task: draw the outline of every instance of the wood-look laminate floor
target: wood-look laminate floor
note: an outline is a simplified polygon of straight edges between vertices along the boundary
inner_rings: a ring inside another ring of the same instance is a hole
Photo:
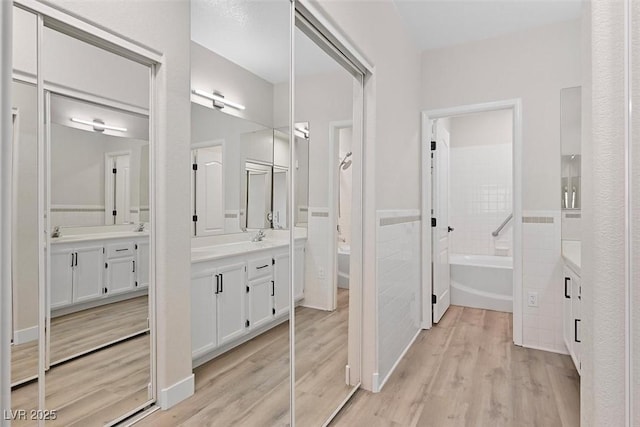
[[[246,343],[195,369],[196,394],[167,411],[156,412],[136,425],[142,426],[198,426],[239,426],[246,427],[285,426],[289,424],[289,350],[288,321]],[[301,426],[320,426],[346,397],[350,390],[345,383],[345,368],[347,361],[348,291],[339,290],[338,308],[334,313],[300,307],[296,311],[296,376],[297,424]]]
[[[51,355],[50,360],[52,364],[79,354],[84,353],[148,329],[148,296],[143,296],[101,306],[58,317],[54,317],[51,321],[51,343],[50,347]],[[16,383],[23,379],[37,375],[38,351],[37,340],[28,343],[12,346],[12,383]]]
[[[421,332],[417,339],[380,393],[374,394],[360,390],[333,422],[332,426],[364,427],[381,426],[416,426],[425,427],[476,426],[480,427],[507,426],[563,427],[579,426],[579,377],[568,356],[517,347],[512,344],[512,314],[452,306],[439,324],[430,330]]]
[[[150,344],[149,335],[145,334],[51,368],[46,374],[45,382],[46,396],[46,410],[56,410],[57,420],[46,422],[47,426],[84,427],[102,426],[119,415],[134,409],[148,401],[147,386],[150,381]],[[37,408],[37,400],[38,386],[37,381],[12,390],[12,406],[13,410],[22,409],[29,411]],[[20,427],[37,425],[34,421],[17,421],[12,424]]]

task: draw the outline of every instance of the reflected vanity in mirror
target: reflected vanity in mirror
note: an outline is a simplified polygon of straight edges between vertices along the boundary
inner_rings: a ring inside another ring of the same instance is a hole
[[[148,331],[148,278],[149,252],[148,226],[140,216],[141,211],[148,212],[148,173],[149,167],[148,118],[52,93],[49,98],[51,123],[49,148],[50,166],[50,216],[52,225],[49,286],[50,332],[48,359],[49,365],[54,365]]]
[[[288,425],[290,418],[289,318],[291,282],[289,278],[290,254],[290,228],[287,220],[289,155],[288,103],[290,2],[224,1],[215,4],[202,0],[192,0],[191,91],[192,206],[191,331],[192,355],[196,382],[210,383],[205,392],[213,397],[198,414],[185,414],[194,424],[227,425]],[[295,251],[305,252],[306,231],[296,229]],[[295,294],[300,301],[304,292],[302,279]],[[243,25],[245,19],[259,24],[254,26]],[[242,15],[241,22],[233,18]]]

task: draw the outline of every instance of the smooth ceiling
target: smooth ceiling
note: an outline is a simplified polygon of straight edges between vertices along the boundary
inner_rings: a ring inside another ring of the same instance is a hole
[[[423,50],[438,48],[491,38],[527,29],[579,18],[581,14],[582,0],[393,0],[400,15],[406,24],[418,47]]]

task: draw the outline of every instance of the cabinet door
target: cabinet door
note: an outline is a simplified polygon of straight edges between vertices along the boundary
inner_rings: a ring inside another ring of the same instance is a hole
[[[564,272],[563,306],[563,337],[568,352],[571,353],[573,337],[573,332],[572,303],[572,285],[573,287],[571,272],[565,267]]]
[[[137,287],[148,287],[149,283],[150,271],[150,258],[149,241],[141,241],[136,244],[136,276]]]
[[[571,279],[572,283],[572,319],[573,325],[572,350],[571,355],[579,374],[581,371],[581,347],[582,335],[581,308],[581,286],[580,279],[573,274]]]
[[[106,294],[112,295],[129,291],[135,289],[135,259],[131,257],[112,259],[107,261],[107,278],[105,281]]]
[[[213,349],[217,346],[217,316],[215,276],[213,272],[191,277],[191,313],[192,347],[192,357],[195,358]]]
[[[104,264],[103,246],[95,247],[91,247],[76,249],[76,260],[74,269],[73,290],[73,302],[79,302],[96,299],[102,296]]]
[[[252,330],[272,320],[273,318],[273,307],[272,284],[271,277],[258,279],[249,283],[250,290],[249,295],[249,325]]]
[[[273,276],[274,280],[274,297],[275,315],[279,316],[288,312],[289,310],[289,293],[290,287],[289,274],[290,258],[288,253],[274,256],[275,263]]]
[[[72,285],[73,269],[72,264],[75,264],[75,252],[71,249],[58,251],[53,250],[50,257],[51,267],[51,280],[48,289],[50,293],[50,303],[52,309],[68,305],[72,303]]]
[[[305,278],[305,260],[306,252],[305,247],[296,247],[295,252],[295,268],[294,291],[294,298],[299,299],[303,298],[304,294]]]
[[[245,308],[244,297],[246,294],[246,264],[242,263],[228,266],[219,269],[218,274],[219,278],[215,284],[219,283],[219,288],[217,296],[218,322],[218,336],[220,345],[233,340],[242,335],[246,332],[244,306]]]

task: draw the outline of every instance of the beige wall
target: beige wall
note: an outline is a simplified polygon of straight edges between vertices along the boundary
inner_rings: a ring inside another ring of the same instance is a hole
[[[523,170],[523,210],[559,210],[558,184],[560,180],[560,89],[568,87],[579,86],[581,82],[580,53],[580,20],[551,25],[487,40],[446,48],[425,51],[422,56],[422,109],[427,110],[516,98],[522,98],[523,136],[523,157],[526,161]]]
[[[163,53],[165,62],[158,75],[159,96],[157,100],[160,117],[160,131],[156,146],[157,164],[164,165],[156,171],[155,185],[157,206],[156,225],[160,237],[156,242],[156,287],[158,320],[157,337],[157,350],[158,386],[160,390],[169,387],[191,375],[190,290],[190,180],[190,83],[190,6],[187,0],[164,1],[160,0],[139,1],[111,0],[92,2],[76,0],[59,0],[56,4],[81,17],[85,18]]]

